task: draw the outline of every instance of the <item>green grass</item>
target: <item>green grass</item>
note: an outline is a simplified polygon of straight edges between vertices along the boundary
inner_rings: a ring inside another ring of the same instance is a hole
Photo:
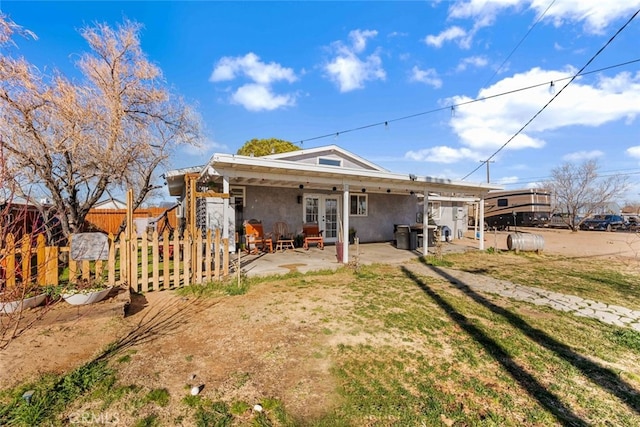
[[[149,349],[139,348],[91,362],[63,376],[50,376],[0,393],[0,425],[63,425],[69,412],[91,408],[99,413],[128,413],[134,419],[129,425],[146,426],[185,424],[203,426],[389,426],[454,425],[495,426],[608,425],[640,426],[638,415],[640,411],[640,332],[518,301],[458,288],[447,281],[426,275],[426,266],[418,262],[407,266],[374,265],[361,267],[356,271],[343,268],[334,273],[294,274],[242,280],[243,293],[227,300],[227,304],[247,304],[243,296],[268,298],[275,313],[295,309],[305,314],[304,332],[314,344],[307,352],[310,364],[327,363],[326,379],[316,371],[304,378],[307,382],[326,381],[334,388],[327,405],[308,419],[288,409],[289,403],[272,391],[278,386],[269,384],[248,397],[241,394],[246,387],[260,384],[259,373],[243,365],[222,374],[219,388],[209,383],[201,395],[188,396],[188,387],[177,392],[143,383],[131,383],[120,371],[144,358]],[[507,270],[512,281],[585,296],[597,300],[640,302],[637,277],[611,262],[599,263],[593,260],[582,263],[560,257],[495,253],[489,254],[446,255],[441,261],[426,259],[429,265],[462,269],[501,278]],[[177,293],[205,298],[231,294],[226,287],[237,283],[216,283],[182,289]],[[36,390],[31,406],[25,403],[21,394],[30,389]],[[326,301],[310,291],[327,290],[332,297]],[[198,359],[185,351],[181,358],[189,363]],[[256,401],[264,410],[253,410]],[[295,338],[288,345],[298,345]]]

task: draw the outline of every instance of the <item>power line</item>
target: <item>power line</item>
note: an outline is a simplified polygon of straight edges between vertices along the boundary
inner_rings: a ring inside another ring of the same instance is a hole
[[[522,38],[512,50],[500,65],[495,71],[493,75],[488,79],[484,86],[488,85],[498,73],[520,46],[532,31],[543,18],[547,13],[556,0],[552,0],[545,10],[537,19]]]
[[[587,72],[579,72],[573,75],[520,88],[470,100],[463,102],[433,109],[409,115],[378,122],[321,135],[299,140],[292,143],[300,145],[306,142],[327,138],[334,138],[339,135],[358,131],[378,126],[387,126],[391,123],[397,122],[446,110],[454,111],[460,106],[467,105],[524,91],[544,86],[550,86],[551,83],[560,82],[567,80],[572,80],[580,76],[584,76],[640,62],[640,58],[636,58],[625,62],[612,65]]]
[[[541,108],[510,138],[490,156],[488,157],[487,161],[491,160],[494,157],[503,149],[531,123],[567,88],[584,70],[587,67],[601,54],[604,50],[632,21],[640,12],[639,8],[620,29],[616,32],[587,62],[570,80],[566,85],[561,88],[558,92],[554,94],[552,98]],[[479,169],[481,165],[462,178],[464,180]]]
[[[633,168],[631,169],[622,169],[616,170],[604,171],[598,174],[598,178],[603,178],[615,176],[629,176],[640,175],[640,169]],[[519,179],[516,181],[502,184],[506,186],[528,184],[532,184],[546,181],[552,179],[552,176],[541,176],[539,177],[527,177]]]

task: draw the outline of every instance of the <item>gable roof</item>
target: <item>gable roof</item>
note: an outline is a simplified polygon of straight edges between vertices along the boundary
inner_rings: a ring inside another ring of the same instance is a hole
[[[382,171],[386,172],[386,169],[363,158],[336,145],[327,145],[313,148],[274,154],[260,157],[269,159],[280,160],[298,161],[315,160],[322,158],[331,158],[343,160],[344,162],[342,167]]]
[[[229,179],[230,185],[244,185],[333,191],[349,187],[353,191],[365,191],[371,193],[384,193],[405,194],[431,192],[452,193],[479,196],[489,191],[503,188],[491,184],[449,180],[450,179],[389,172],[347,151],[335,146],[330,146],[307,150],[302,150],[274,155],[258,157],[218,153],[214,154],[209,161],[199,172],[201,181],[220,182],[223,176]],[[342,167],[320,164],[303,160],[317,157],[318,153],[331,153],[358,161],[361,167]],[[166,176],[171,196],[181,196],[184,188],[184,175],[193,171],[195,167],[168,172]],[[303,157],[295,156],[301,152]]]

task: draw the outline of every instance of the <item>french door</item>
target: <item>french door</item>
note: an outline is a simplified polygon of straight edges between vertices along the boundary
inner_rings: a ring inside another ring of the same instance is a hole
[[[323,235],[325,242],[333,243],[337,241],[338,237],[339,224],[340,200],[338,196],[318,194],[305,194],[304,199],[304,204],[303,221],[306,223],[318,223],[320,230],[324,230]]]

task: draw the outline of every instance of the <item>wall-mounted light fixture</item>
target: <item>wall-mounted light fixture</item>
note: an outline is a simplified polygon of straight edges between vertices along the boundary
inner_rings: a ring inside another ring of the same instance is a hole
[[[332,186],[332,191],[336,191],[337,189],[337,188],[335,185],[333,188]]]
[[[389,189],[387,189],[386,192],[389,193],[392,191]]]
[[[363,193],[367,192],[366,191],[366,188],[362,188],[361,191]]]
[[[415,194],[414,191],[410,191],[410,195],[414,196],[413,195]]]
[[[302,185],[301,183],[299,186],[299,189],[303,189],[304,187],[303,183]]]

